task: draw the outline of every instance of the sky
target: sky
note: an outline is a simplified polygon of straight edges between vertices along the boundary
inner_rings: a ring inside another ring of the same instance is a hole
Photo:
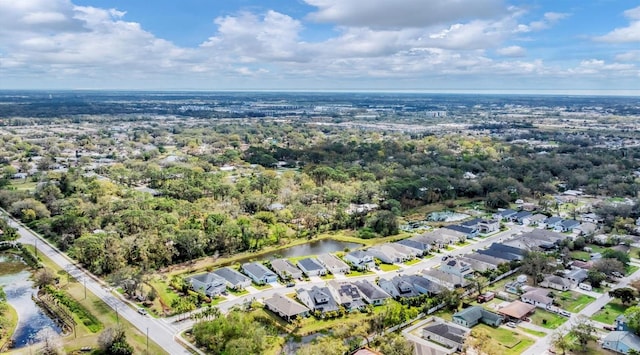
[[[306,90],[455,91],[472,92],[493,91],[526,92],[535,91],[640,92],[640,2],[624,0],[259,0],[0,0],[0,89],[231,90]]]

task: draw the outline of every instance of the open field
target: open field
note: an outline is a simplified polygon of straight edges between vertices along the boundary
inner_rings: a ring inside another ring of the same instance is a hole
[[[624,312],[629,306],[622,304],[618,299],[614,299],[603,307],[603,308],[594,314],[591,318],[592,319],[599,322],[612,325],[617,316],[624,313]]]
[[[557,295],[555,299],[560,305],[560,309],[561,308],[573,313],[576,313],[583,309],[585,306],[596,300],[593,297],[576,292],[572,291],[566,291]]]
[[[531,322],[536,325],[549,329],[555,329],[566,322],[568,318],[563,316],[539,309],[536,309],[533,315],[530,316]]]
[[[493,339],[501,345],[502,345],[502,350],[501,354],[515,355],[520,354],[535,342],[532,339],[512,330],[507,329],[503,327],[494,328],[483,324],[478,324],[473,328],[486,331],[490,336]]]

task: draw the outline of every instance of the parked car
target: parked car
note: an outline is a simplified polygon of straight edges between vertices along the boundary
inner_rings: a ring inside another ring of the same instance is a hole
[[[138,308],[137,310],[139,314],[143,315],[147,315],[148,313],[146,309],[142,308]]]
[[[286,284],[286,287],[294,287],[295,285],[295,283],[294,282],[290,282]]]
[[[620,273],[616,271],[615,271],[611,273],[614,277],[621,278],[625,276]]]
[[[561,315],[568,317],[572,316],[571,315],[571,313],[567,311],[563,310],[560,310],[558,313]]]
[[[611,326],[603,326],[603,328],[604,330],[613,331],[615,330],[615,327]]]
[[[505,324],[507,325],[506,326],[513,328],[516,328],[516,324],[513,322],[509,322]]]

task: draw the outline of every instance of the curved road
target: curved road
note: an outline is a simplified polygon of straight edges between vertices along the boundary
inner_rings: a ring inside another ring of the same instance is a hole
[[[148,332],[149,338],[170,354],[191,354],[188,350],[176,340],[180,332],[191,327],[195,323],[184,314],[169,318],[159,319],[141,315],[123,299],[111,293],[110,288],[98,278],[87,271],[77,266],[74,261],[69,258],[50,243],[22,225],[3,211],[11,226],[17,229],[20,236],[19,242],[36,246],[39,253],[43,253],[80,282],[84,283],[87,289],[102,300],[121,316],[128,321],[144,334]],[[350,280],[367,279],[372,281],[378,277],[391,276],[399,273],[414,274],[424,269],[438,265],[441,261],[441,256],[446,255],[452,256],[465,254],[477,249],[482,249],[494,242],[504,240],[519,232],[529,231],[533,228],[516,225],[510,225],[511,229],[480,239],[470,240],[471,244],[456,248],[452,251],[437,255],[410,266],[403,266],[398,271],[381,272],[371,275],[346,278]],[[216,306],[225,314],[232,308],[254,300],[260,301],[270,297],[277,293],[288,293],[293,292],[295,288],[276,287],[271,289],[263,290],[222,302]],[[319,281],[297,282],[296,287],[309,287],[316,285],[321,286],[326,284],[325,280]],[[196,348],[191,348],[194,352],[198,352]]]

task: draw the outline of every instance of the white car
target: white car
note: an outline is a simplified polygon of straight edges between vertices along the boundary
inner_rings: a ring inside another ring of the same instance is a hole
[[[512,328],[516,328],[516,324],[513,322],[509,322],[505,324],[507,326]]]
[[[139,314],[143,315],[147,315],[148,313],[146,309],[142,308],[138,308],[137,310]]]

